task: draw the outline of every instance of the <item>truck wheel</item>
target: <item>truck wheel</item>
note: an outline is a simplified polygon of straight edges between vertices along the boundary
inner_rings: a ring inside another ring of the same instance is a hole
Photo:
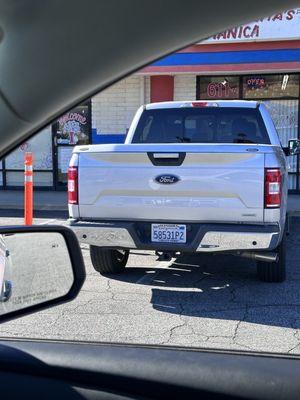
[[[107,274],[120,273],[124,271],[129,255],[129,250],[117,250],[103,249],[97,246],[92,246],[91,244],[90,249],[90,254],[92,263],[95,270],[101,274]]]
[[[283,237],[280,245],[275,249],[278,254],[278,261],[273,263],[269,263],[265,262],[257,261],[257,270],[258,276],[261,281],[268,282],[281,282],[285,281],[286,277],[286,231],[284,231]]]

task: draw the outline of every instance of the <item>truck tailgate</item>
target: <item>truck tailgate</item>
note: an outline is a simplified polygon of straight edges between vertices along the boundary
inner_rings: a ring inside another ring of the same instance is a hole
[[[264,157],[266,152],[272,151],[272,146],[255,146],[241,144],[197,145],[184,144],[176,145],[136,145],[97,146],[97,150],[93,151],[93,145],[87,152],[80,152],[79,161],[79,214],[81,219],[118,220],[136,220],[202,222],[263,222],[264,214]],[[173,175],[179,180],[172,184],[162,184],[155,179],[161,175]],[[174,163],[178,157],[178,166]]]

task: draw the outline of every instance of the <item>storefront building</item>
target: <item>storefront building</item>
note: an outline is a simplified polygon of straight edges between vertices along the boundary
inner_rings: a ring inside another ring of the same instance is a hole
[[[26,152],[32,152],[34,159],[34,184],[35,188],[53,190],[66,190],[68,164],[70,159],[73,148],[76,144],[87,144],[91,143],[91,103],[90,101],[77,107],[63,116],[55,123],[44,129],[32,138],[24,143],[3,160],[0,163],[0,184],[3,189],[19,189],[23,187],[24,173],[24,156]]]
[[[250,24],[233,28],[167,57],[155,63],[97,95],[88,102],[66,114],[57,122],[24,144],[0,164],[0,185],[4,188],[22,187],[24,151],[33,151],[35,159],[35,187],[59,190],[66,188],[66,175],[68,163],[72,149],[75,144],[99,143],[123,143],[134,114],[140,105],[155,101],[209,99],[242,99],[263,101],[269,109],[282,142],[285,147],[289,138],[300,137],[299,125],[300,73],[300,9],[294,9],[256,21]],[[289,159],[290,165],[289,188],[291,192],[300,192],[300,169],[298,156]]]

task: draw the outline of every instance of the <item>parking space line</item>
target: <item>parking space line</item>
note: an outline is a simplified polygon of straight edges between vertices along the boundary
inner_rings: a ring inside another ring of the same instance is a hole
[[[43,222],[38,224],[39,225],[46,225],[54,222],[58,220],[56,219],[50,219],[48,220],[47,220]]]

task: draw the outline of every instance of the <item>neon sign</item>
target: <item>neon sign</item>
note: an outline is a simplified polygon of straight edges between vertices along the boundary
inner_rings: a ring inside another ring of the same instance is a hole
[[[234,98],[238,97],[238,88],[236,87],[231,87],[229,83],[227,81],[225,84],[221,82],[212,82],[207,85],[207,97],[216,99],[217,98]]]
[[[250,89],[258,89],[263,88],[266,86],[266,82],[265,78],[261,77],[257,77],[253,76],[255,77],[250,77],[246,79],[247,87]]]

